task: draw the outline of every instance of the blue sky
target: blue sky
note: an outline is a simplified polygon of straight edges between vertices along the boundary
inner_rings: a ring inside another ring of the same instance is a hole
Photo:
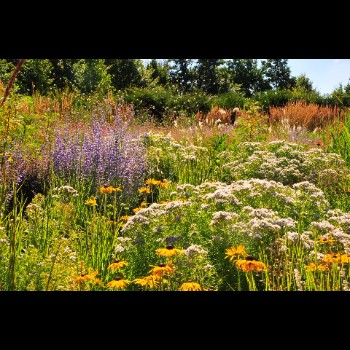
[[[332,93],[339,86],[340,82],[344,87],[350,83],[350,59],[288,59],[288,65],[291,70],[291,75],[296,77],[302,74],[309,78],[313,85],[313,88],[323,95]]]

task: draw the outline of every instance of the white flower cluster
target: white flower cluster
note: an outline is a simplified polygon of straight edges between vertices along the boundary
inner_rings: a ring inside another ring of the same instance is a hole
[[[325,185],[330,185],[338,183],[340,179],[344,178],[349,175],[349,171],[344,160],[337,153],[327,153],[320,149],[313,148],[309,150],[304,150],[302,146],[297,144],[284,141],[273,141],[263,146],[263,143],[253,142],[245,142],[240,144],[237,152],[224,151],[218,155],[219,166],[223,173],[223,179],[227,182],[242,179],[255,178],[275,180],[284,184],[291,184],[303,181],[309,181],[315,184]]]

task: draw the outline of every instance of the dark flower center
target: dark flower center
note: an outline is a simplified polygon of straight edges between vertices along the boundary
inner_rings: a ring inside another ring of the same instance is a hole
[[[257,261],[257,259],[250,255],[249,255],[245,257],[245,260],[253,261]]]

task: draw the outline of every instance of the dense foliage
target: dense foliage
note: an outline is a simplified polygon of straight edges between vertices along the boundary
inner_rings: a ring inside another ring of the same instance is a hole
[[[161,121],[164,119],[163,115],[184,112],[189,116],[198,111],[207,112],[213,104],[217,103],[226,108],[242,106],[247,98],[260,104],[260,108],[267,111],[270,106],[280,107],[290,101],[305,100],[306,102],[332,106],[350,106],[350,84],[344,87],[340,84],[332,94],[323,96],[314,89],[310,80],[304,75],[292,77],[287,59],[269,59],[265,60],[249,59],[179,59],[150,60],[130,59],[27,59],[19,73],[15,82],[14,90],[21,94],[30,95],[37,93],[48,96],[60,91],[72,91],[78,95],[95,94],[102,96],[109,92],[117,94],[125,101],[134,104],[136,111],[145,113]],[[18,60],[14,59],[0,59],[0,81],[6,85]],[[200,101],[192,96],[201,96]]]

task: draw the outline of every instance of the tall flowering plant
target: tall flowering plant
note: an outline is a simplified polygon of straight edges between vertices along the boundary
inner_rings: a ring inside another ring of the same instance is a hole
[[[127,123],[123,121],[122,117],[118,114],[112,122],[103,115],[101,116],[94,116],[90,124],[66,124],[57,128],[57,134],[51,156],[53,172],[61,178],[87,182],[92,184],[92,190],[96,190],[99,186],[107,184],[121,186],[123,189],[123,195],[125,199],[135,194],[148,174],[144,174],[147,163],[145,147],[135,136],[135,139],[129,130]]]

